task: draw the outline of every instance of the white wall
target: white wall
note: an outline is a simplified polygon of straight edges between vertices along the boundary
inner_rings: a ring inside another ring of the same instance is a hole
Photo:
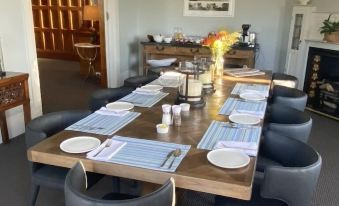
[[[29,78],[32,118],[41,114],[41,100],[39,78],[37,66],[37,61],[32,19],[27,17],[32,17],[32,9],[29,1],[25,0],[0,0],[1,7],[0,8],[0,37],[2,38],[4,58],[5,67],[7,71],[11,71],[29,73]],[[10,137],[14,137],[24,132],[24,123],[22,106],[9,110],[6,113]]]
[[[339,1],[337,0],[312,0],[310,4],[311,5],[317,7],[317,11],[319,12],[334,13],[339,13]]]
[[[241,24],[248,23],[252,24],[252,31],[258,32],[258,42],[260,45],[259,57],[257,61],[257,68],[270,69],[274,71],[282,71],[284,62],[282,53],[286,53],[286,46],[288,38],[290,15],[287,11],[291,10],[293,4],[291,0],[258,0],[254,1],[242,0],[236,0],[235,11],[235,18],[210,18],[188,17],[183,17],[183,0],[119,0],[120,24],[121,74],[125,77],[136,74],[138,69],[138,57],[140,53],[139,41],[145,39],[147,34],[154,34],[158,33],[167,34],[171,34],[174,27],[178,26],[182,27],[187,35],[206,35],[211,31],[217,31],[221,26],[233,31],[241,31]]]

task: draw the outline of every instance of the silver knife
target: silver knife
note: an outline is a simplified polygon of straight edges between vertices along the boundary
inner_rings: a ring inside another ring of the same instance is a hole
[[[175,150],[171,150],[173,151],[169,152],[166,158],[163,163],[162,163],[160,167],[163,167],[165,164],[174,153]]]

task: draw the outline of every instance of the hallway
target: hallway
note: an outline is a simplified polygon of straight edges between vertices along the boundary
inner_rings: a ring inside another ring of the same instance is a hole
[[[39,68],[40,82],[43,114],[56,111],[74,109],[87,109],[88,105],[88,99],[92,92],[101,88],[99,80],[94,77],[91,77],[85,81],[84,77],[80,76],[79,69],[80,71],[80,62],[49,59],[38,59]]]

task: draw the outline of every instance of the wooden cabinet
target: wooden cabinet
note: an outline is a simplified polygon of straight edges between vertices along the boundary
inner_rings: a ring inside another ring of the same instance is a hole
[[[170,58],[175,57],[179,63],[179,61],[190,60],[194,58],[194,56],[201,57],[210,57],[211,53],[209,48],[196,45],[183,45],[160,43],[142,42],[143,48],[143,74],[146,75],[150,66],[147,64],[147,60],[152,59],[157,59]],[[256,48],[244,47],[236,47],[226,54],[225,55],[225,64],[233,64],[246,65],[250,67],[254,68],[255,64],[255,54]]]
[[[22,73],[7,72],[6,77],[1,77],[0,82],[0,124],[2,136],[3,143],[9,143],[9,138],[7,125],[5,113],[6,110],[16,107],[23,104],[24,116],[25,125],[31,120],[31,116],[30,103],[28,85],[28,74]]]

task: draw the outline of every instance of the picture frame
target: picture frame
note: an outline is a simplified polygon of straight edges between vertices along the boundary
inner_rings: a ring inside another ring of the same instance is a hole
[[[184,16],[199,17],[234,17],[235,1],[236,0],[184,0]]]

